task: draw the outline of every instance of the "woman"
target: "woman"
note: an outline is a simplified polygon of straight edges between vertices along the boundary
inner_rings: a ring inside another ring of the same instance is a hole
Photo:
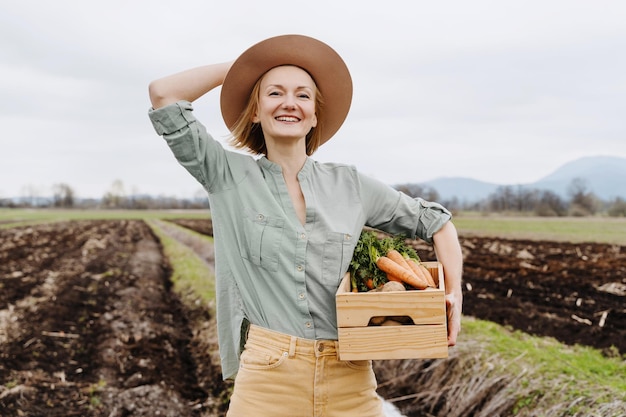
[[[345,63],[333,49],[317,40],[296,34],[269,38],[249,48],[236,61],[195,68],[150,83],[151,119],[157,132],[164,137],[178,161],[203,185],[209,195],[215,242],[218,337],[224,378],[236,378],[227,416],[361,416],[382,417],[383,411],[370,361],[350,362],[337,360],[335,294],[342,276],[346,272],[362,228],[368,226],[434,243],[438,259],[444,265],[447,295],[449,346],[454,346],[460,328],[462,259],[458,238],[449,212],[438,204],[413,199],[363,175],[348,165],[315,162],[310,156],[338,130],[347,115],[352,99],[352,81]],[[232,145],[249,151],[257,157],[226,150],[212,139],[193,114],[191,103],[221,84],[221,113],[232,134]]]

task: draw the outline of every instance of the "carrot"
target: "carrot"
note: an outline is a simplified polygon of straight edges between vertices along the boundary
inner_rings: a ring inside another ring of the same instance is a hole
[[[408,264],[414,273],[420,277],[429,284],[427,286],[436,287],[434,280],[427,268],[425,268],[423,264],[415,259],[409,258],[407,256],[406,260]]]
[[[405,268],[410,270],[411,269],[405,258],[401,255],[399,251],[395,249],[389,249],[386,256]]]
[[[389,258],[385,256],[378,256],[375,260],[375,264],[383,271],[398,278],[403,282],[417,289],[425,289],[428,285],[427,283],[413,274],[410,270],[406,269]]]
[[[429,270],[421,263],[419,265],[422,269],[426,278],[429,283],[429,285],[435,288],[437,288],[437,286],[433,277]]]
[[[395,277],[405,284],[417,289],[423,289],[428,286],[427,282],[420,279],[409,269],[405,268],[388,257],[386,256],[381,256],[376,247],[372,245],[369,248],[370,254],[370,258],[379,269],[387,274],[388,279],[391,276]]]
[[[404,267],[415,275],[417,280],[422,280],[423,282],[427,282],[429,286],[435,287],[435,283],[427,269],[425,274],[422,268],[420,268],[421,264],[420,262],[418,266],[418,261],[409,257],[406,253],[403,256],[398,250],[394,249],[389,249],[386,256],[394,261]]]
[[[404,258],[407,264],[412,271],[413,273],[426,282],[430,283],[420,267],[419,266],[418,261],[409,257],[405,253]]]
[[[401,284],[402,280],[400,278],[392,274],[388,273],[386,273],[386,275],[388,282],[400,282]]]

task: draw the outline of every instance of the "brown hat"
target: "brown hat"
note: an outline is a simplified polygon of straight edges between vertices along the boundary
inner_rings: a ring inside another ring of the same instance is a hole
[[[221,91],[221,109],[223,118],[228,128],[231,130],[247,105],[254,85],[260,77],[272,68],[283,65],[294,65],[306,70],[312,77],[323,97],[325,106],[321,121],[318,118],[318,128],[322,128],[320,144],[329,140],[338,130],[347,116],[352,101],[352,80],[347,67],[342,59],[331,47],[320,41],[310,37],[299,35],[284,35],[267,39],[256,44],[245,51],[235,60],[225,78]]]

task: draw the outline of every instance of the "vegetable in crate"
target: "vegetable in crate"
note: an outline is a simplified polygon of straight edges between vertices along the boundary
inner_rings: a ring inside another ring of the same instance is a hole
[[[408,246],[402,236],[378,238],[376,232],[364,230],[361,234],[353,255],[349,270],[351,277],[352,292],[360,292],[378,289],[388,281],[395,281],[403,283],[409,289],[423,289],[436,286],[428,270],[422,265],[418,255],[412,248]]]
[[[388,280],[384,272],[377,268],[370,258],[370,247],[378,245],[378,239],[375,233],[370,231],[363,231],[358,241],[349,267],[349,271],[351,275],[351,288],[353,292],[362,292],[369,291],[368,282],[371,282],[371,287],[377,288],[383,285]]]

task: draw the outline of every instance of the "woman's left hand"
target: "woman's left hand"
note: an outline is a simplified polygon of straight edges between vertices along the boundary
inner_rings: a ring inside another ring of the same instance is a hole
[[[448,346],[455,346],[456,344],[457,337],[461,329],[462,296],[460,297],[455,294],[447,294],[445,297],[447,318],[448,340]]]
[[[448,346],[452,346],[456,345],[458,335],[461,328],[461,318],[463,299],[461,284],[462,278],[463,256],[456,229],[452,223],[448,221],[434,236],[434,246],[438,260],[442,263],[444,271],[444,279],[446,291],[445,297],[448,331]]]

